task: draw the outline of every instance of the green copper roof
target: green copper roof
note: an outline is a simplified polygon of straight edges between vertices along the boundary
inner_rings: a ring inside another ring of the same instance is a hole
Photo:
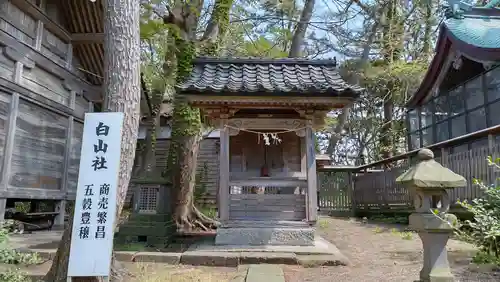
[[[445,20],[444,23],[451,34],[461,41],[481,48],[500,48],[500,17],[494,16],[489,16],[469,15],[465,14],[463,19],[451,17]]]

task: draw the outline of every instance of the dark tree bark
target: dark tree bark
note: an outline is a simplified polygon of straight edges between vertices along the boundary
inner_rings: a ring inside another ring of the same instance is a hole
[[[139,121],[140,91],[140,72],[139,4],[139,0],[107,0],[105,5],[104,28],[105,34],[104,51],[104,86],[105,104],[102,110],[113,112],[124,112],[124,119],[122,131],[120,166],[117,193],[117,212],[116,225],[123,207],[127,192],[133,166],[136,146]],[[65,230],[49,273],[44,277],[44,281],[51,282],[67,281],[67,272],[71,238],[72,224],[72,219],[69,225]],[[126,273],[113,256],[111,274],[111,281],[123,281],[123,277]],[[102,278],[94,277],[85,277],[83,278],[73,278],[73,282],[98,281]]]
[[[185,100],[175,94],[173,115],[172,134],[168,157],[166,174],[171,178],[174,189],[172,196],[173,217],[176,223],[179,232],[198,230],[208,230],[218,226],[218,222],[202,214],[194,204],[194,192],[197,161],[202,132],[202,126],[199,110],[190,106]],[[196,39],[196,28],[198,24],[198,17],[203,7],[203,1],[197,1],[180,4],[172,10],[164,18],[165,23],[176,25],[177,29],[174,34],[176,48],[176,83],[184,82],[192,70],[192,61],[199,51],[205,55],[215,55],[218,51],[219,44],[226,32],[229,21],[229,13],[233,0],[217,0],[214,5],[209,22],[201,40]],[[186,15],[178,11],[193,11]],[[196,46],[202,46],[200,50],[196,50]]]

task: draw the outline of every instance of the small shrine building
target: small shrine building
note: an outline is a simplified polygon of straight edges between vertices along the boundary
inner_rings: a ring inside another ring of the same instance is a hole
[[[192,106],[200,108],[205,121],[220,130],[218,212],[222,226],[218,229],[216,244],[277,244],[310,245],[314,239],[314,225],[317,219],[317,199],[316,146],[315,131],[325,125],[326,114],[332,110],[343,108],[350,104],[359,96],[361,88],[347,84],[339,75],[335,60],[277,59],[247,58],[218,58],[202,57],[194,60],[192,73],[183,84],[177,86],[177,94],[185,97]],[[278,228],[290,236],[277,236]]]

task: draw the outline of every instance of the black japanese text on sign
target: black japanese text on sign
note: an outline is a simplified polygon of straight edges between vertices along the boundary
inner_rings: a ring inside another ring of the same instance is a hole
[[[106,235],[105,224],[107,220],[108,204],[109,198],[110,184],[103,184],[100,186],[99,193],[99,197],[97,217],[97,229],[95,233],[95,238],[98,239],[104,239]]]
[[[107,163],[105,155],[107,151],[108,147],[108,144],[107,144],[101,139],[99,137],[104,136],[108,136],[110,127],[101,122],[100,121],[98,125],[96,128],[96,135],[98,138],[97,142],[98,143],[93,145],[94,149],[94,153],[96,154],[95,158],[92,162],[92,166],[94,170],[95,171],[103,169],[107,169],[106,163]]]
[[[109,199],[110,184],[105,184],[99,185],[99,194],[95,196],[94,189],[94,184],[85,185],[84,197],[81,208],[80,226],[78,235],[80,239],[88,239],[91,234],[91,224],[94,219],[97,224],[94,239],[104,239],[106,236],[105,224],[107,220],[107,216]],[[98,138],[96,144],[93,145],[94,153],[96,154],[95,158],[92,162],[92,166],[95,172],[102,169],[107,169],[106,162],[106,153],[108,149],[108,144],[98,137],[104,136],[104,137],[108,136],[110,127],[101,122],[100,121],[96,128],[95,133]],[[92,212],[94,207],[97,207],[97,213]],[[97,218],[93,219],[92,213]],[[92,202],[96,199],[97,203]]]

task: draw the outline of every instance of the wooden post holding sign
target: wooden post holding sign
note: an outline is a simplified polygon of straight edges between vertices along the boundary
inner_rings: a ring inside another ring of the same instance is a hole
[[[116,215],[118,178],[121,150],[121,139],[124,114],[120,112],[106,112],[102,113],[85,113],[77,192],[75,203],[68,271],[68,281],[71,281],[71,277],[88,277],[92,276],[103,277],[109,277],[110,272],[113,246],[114,223]]]

